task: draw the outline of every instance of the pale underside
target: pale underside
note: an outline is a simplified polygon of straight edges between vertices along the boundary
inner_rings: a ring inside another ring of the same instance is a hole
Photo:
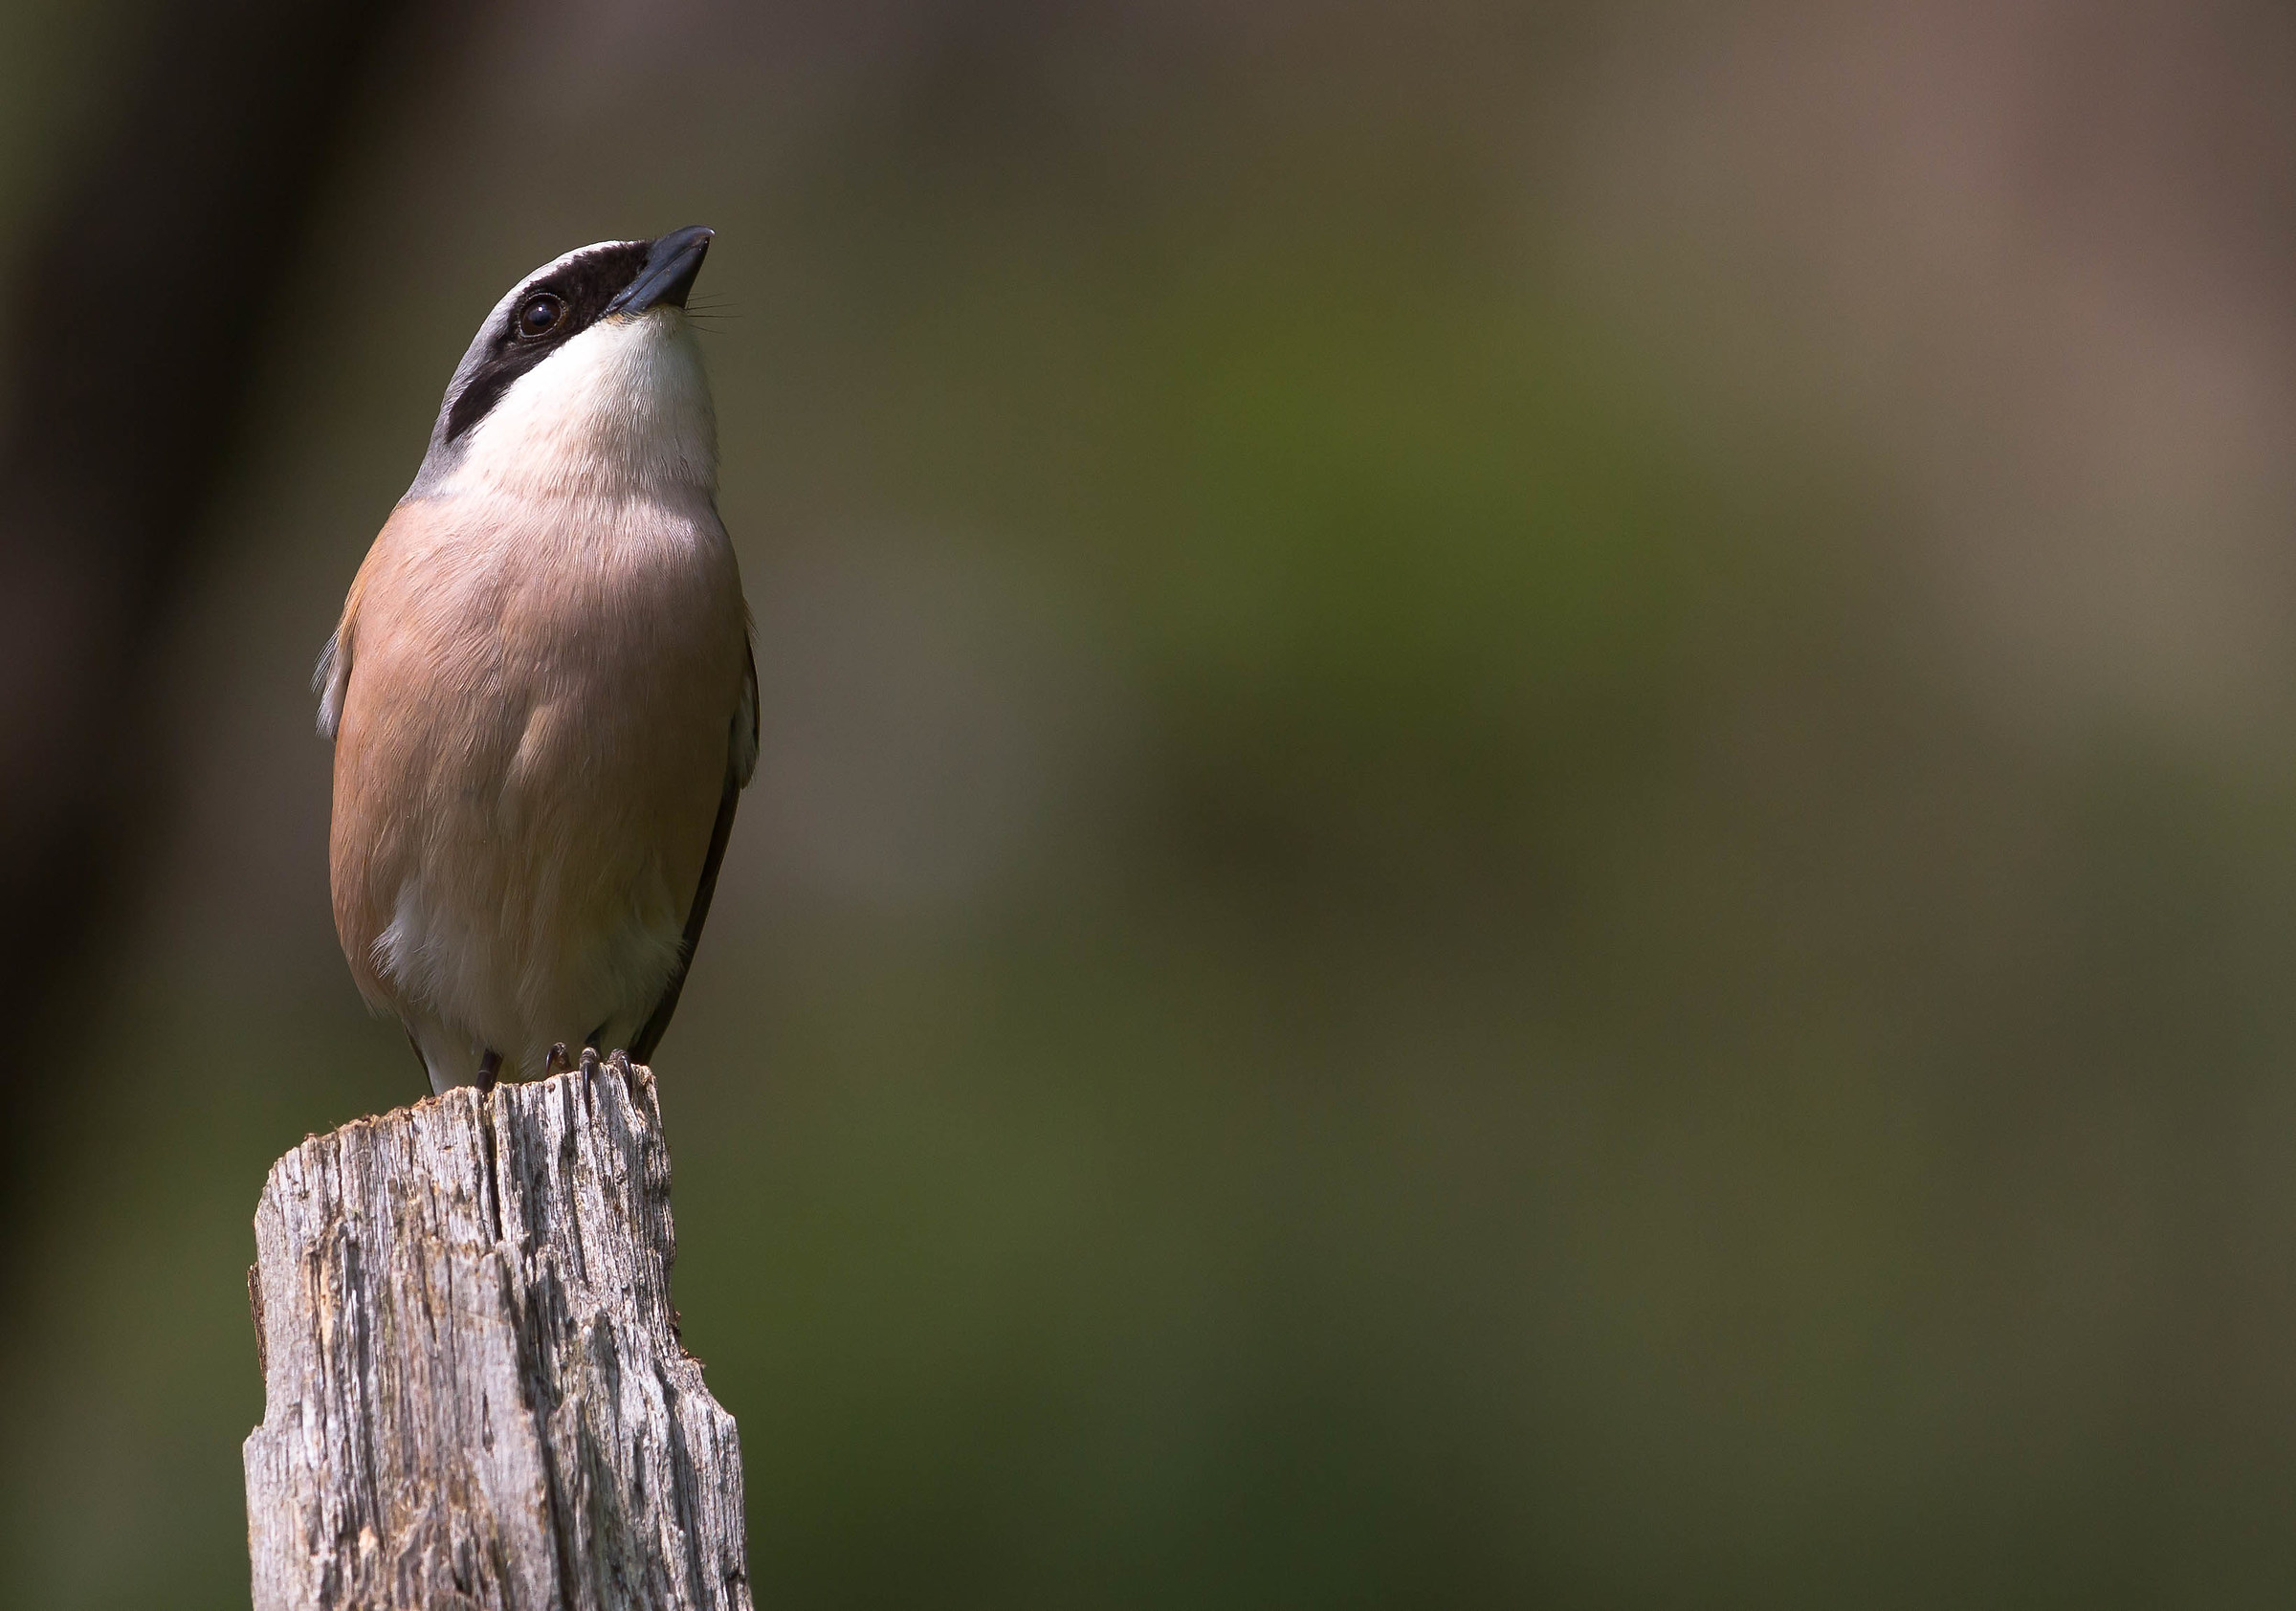
[[[729,544],[706,504],[681,513],[644,499],[580,508],[473,497],[403,504],[377,541],[347,608],[331,856],[338,930],[362,993],[404,1021],[439,1086],[475,1080],[489,1049],[512,1071],[538,1072],[552,1042],[627,1045],[669,983],[727,778],[745,672],[745,626]]]

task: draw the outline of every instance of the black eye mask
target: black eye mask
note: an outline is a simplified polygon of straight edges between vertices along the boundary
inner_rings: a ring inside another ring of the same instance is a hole
[[[651,242],[617,242],[587,251],[521,287],[500,319],[486,356],[474,370],[449,411],[446,440],[457,440],[485,417],[513,383],[575,336],[595,323],[617,296],[633,282],[648,261]],[[544,334],[534,338],[520,333],[519,315],[529,302],[541,293],[556,297],[564,304],[564,313]]]

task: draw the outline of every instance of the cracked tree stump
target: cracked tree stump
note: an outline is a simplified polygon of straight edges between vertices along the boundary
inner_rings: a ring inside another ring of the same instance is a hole
[[[258,1261],[250,1277],[266,1387],[266,1416],[244,1445],[254,1611],[326,1607],[603,1611],[749,1607],[738,1433],[679,1342],[668,1280],[673,1252],[669,1163],[651,1073],[585,1058],[585,1068],[530,1084],[461,1090],[307,1140],[274,1164],[255,1216]]]

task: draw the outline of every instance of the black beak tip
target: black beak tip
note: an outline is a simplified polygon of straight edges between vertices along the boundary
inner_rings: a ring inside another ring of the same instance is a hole
[[[715,230],[705,226],[695,225],[681,228],[658,237],[651,243],[649,260],[650,267],[691,252],[698,261],[715,238]]]
[[[711,228],[695,225],[672,232],[651,242],[647,260],[632,282],[607,305],[607,313],[637,314],[660,304],[683,307],[716,232]]]

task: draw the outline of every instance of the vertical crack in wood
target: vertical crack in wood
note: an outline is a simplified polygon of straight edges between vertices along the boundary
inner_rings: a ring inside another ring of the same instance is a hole
[[[678,1340],[668,1287],[673,1246],[669,1164],[651,1074],[585,1058],[582,1069],[533,1084],[460,1091],[309,1140],[275,1164],[255,1217],[259,1259],[250,1280],[267,1412],[244,1446],[255,1611],[354,1605],[750,1611],[738,1432]]]
[[[478,1133],[484,1156],[480,1181],[483,1189],[486,1219],[491,1238],[498,1244],[504,1240],[502,1214],[502,1189],[495,1130],[496,1109],[491,1089],[480,1093],[478,1100]]]
[[[251,1265],[247,1272],[247,1284],[252,1318],[255,1335],[259,1374],[268,1374],[268,1345],[265,1334],[264,1304],[258,1266]]]

